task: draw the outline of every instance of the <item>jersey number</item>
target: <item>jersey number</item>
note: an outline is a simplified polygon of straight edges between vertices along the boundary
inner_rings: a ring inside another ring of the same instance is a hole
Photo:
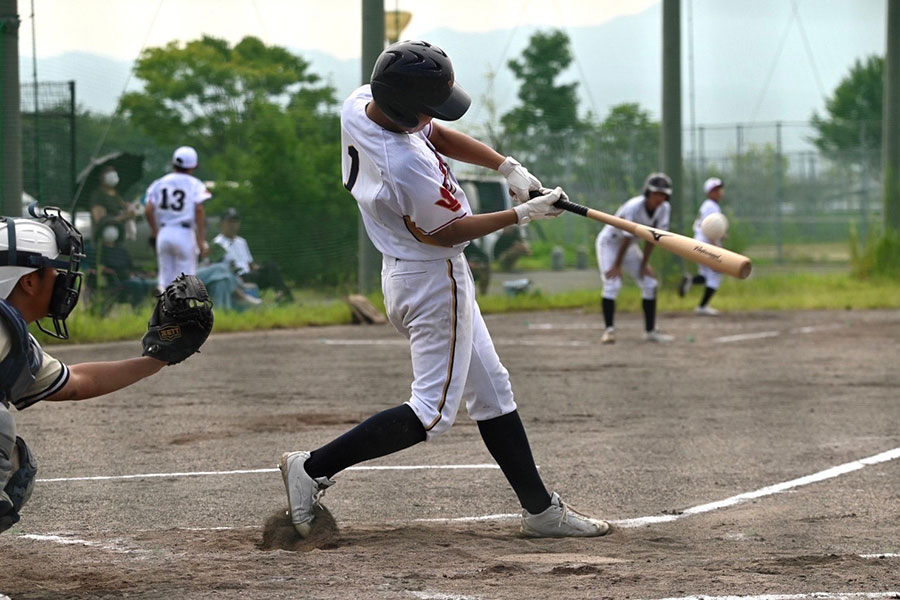
[[[349,145],[347,150],[351,161],[350,170],[347,182],[344,185],[347,190],[351,191],[355,184],[359,173],[359,154],[356,148],[353,145]]]
[[[180,189],[175,189],[172,194],[173,198],[172,206],[169,205],[168,188],[162,188],[162,199],[159,208],[168,210],[169,209],[176,211],[180,211],[184,206],[185,192]]]

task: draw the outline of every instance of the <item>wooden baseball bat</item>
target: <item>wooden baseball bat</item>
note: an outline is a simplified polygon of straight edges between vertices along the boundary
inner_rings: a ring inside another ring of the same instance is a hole
[[[751,260],[747,257],[720,247],[678,234],[635,223],[618,217],[565,200],[554,202],[555,207],[587,217],[623,230],[660,247],[681,257],[706,266],[739,279],[745,279],[750,275],[752,268]]]

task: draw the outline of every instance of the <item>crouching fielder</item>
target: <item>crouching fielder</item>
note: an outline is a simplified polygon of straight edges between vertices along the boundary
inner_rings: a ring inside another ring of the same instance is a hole
[[[616,300],[623,284],[622,273],[627,272],[642,289],[642,304],[645,321],[645,340],[652,342],[672,341],[672,337],[659,332],[655,325],[658,281],[648,261],[655,245],[646,242],[642,253],[633,235],[607,224],[598,235],[596,242],[597,259],[603,281],[602,302],[605,330],[600,343],[610,344],[615,342],[615,330],[614,323]],[[671,209],[668,201],[672,192],[671,180],[665,173],[653,173],[646,180],[642,194],[630,199],[618,208],[615,215],[623,219],[668,231]]]

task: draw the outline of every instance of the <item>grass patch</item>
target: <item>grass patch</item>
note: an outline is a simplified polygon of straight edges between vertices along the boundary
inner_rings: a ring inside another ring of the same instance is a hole
[[[753,277],[743,282],[726,277],[711,305],[726,311],[900,308],[900,282],[886,277],[875,277],[862,281],[847,273],[780,273]],[[215,333],[327,325],[348,324],[352,322],[352,314],[348,305],[340,299],[299,304],[269,305],[242,312],[216,312]],[[119,305],[101,317],[81,307],[68,320],[72,343],[84,343],[127,340],[138,341],[144,333],[152,306],[148,304],[137,309]],[[534,293],[515,296],[483,296],[478,301],[483,313],[564,309],[581,309],[591,312],[600,312],[600,287],[593,290],[582,290],[553,294]],[[668,286],[659,293],[659,308],[660,312],[691,311],[698,304],[700,290],[694,290],[684,299]],[[618,311],[635,312],[641,309],[640,289],[628,282],[617,301]],[[33,329],[43,345],[59,342]],[[379,293],[369,297],[377,307],[383,310],[383,300]]]

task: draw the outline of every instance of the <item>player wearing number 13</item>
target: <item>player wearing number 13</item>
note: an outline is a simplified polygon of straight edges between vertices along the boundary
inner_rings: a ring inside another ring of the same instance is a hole
[[[180,274],[196,275],[198,255],[205,258],[209,250],[205,237],[205,223],[203,203],[212,196],[205,185],[192,174],[198,165],[198,154],[192,147],[182,146],[175,150],[172,163],[173,171],[152,183],[148,188],[145,214],[151,230],[150,244],[156,249],[158,264],[158,287],[161,291]]]
[[[474,281],[463,252],[469,241],[511,225],[560,215],[553,203],[566,197],[562,189],[548,190],[520,164],[470,137],[439,124],[432,119],[451,121],[461,118],[471,103],[468,95],[455,81],[451,61],[441,49],[422,41],[400,42],[387,48],[377,59],[370,84],[359,88],[345,101],[341,112],[344,184],[358,203],[366,231],[383,256],[382,285],[388,317],[396,329],[409,340],[413,365],[412,392],[405,402],[375,415],[316,451],[284,453],[280,466],[287,491],[292,521],[300,535],[308,536],[314,517],[314,505],[335,474],[359,462],[384,456],[435,438],[450,429],[463,402],[471,419],[476,421],[482,439],[507,478],[524,509],[521,530],[531,536],[598,536],[609,532],[609,524],[576,512],[547,490],[538,473],[514,398],[508,372],[500,361],[475,299]],[[444,156],[499,171],[520,203],[510,210],[474,215]],[[537,197],[529,200],[529,190],[541,190]]]

